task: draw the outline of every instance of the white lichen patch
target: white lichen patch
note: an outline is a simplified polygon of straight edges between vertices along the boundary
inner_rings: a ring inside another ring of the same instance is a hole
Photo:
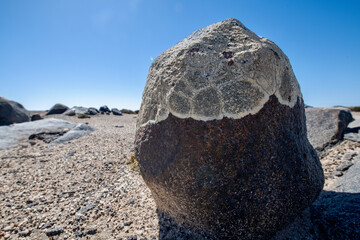
[[[151,66],[143,95],[138,124],[142,125],[164,121],[170,113],[180,118],[191,118],[204,121],[226,118],[239,119],[247,115],[257,113],[269,99],[270,95],[275,95],[281,104],[293,107],[298,99],[302,100],[300,88],[287,57],[274,43],[267,39],[259,37],[244,26],[237,19],[228,19],[196,31],[180,42],[160,55]]]

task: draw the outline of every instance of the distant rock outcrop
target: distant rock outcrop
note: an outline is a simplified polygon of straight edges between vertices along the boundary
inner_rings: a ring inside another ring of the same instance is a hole
[[[15,123],[27,122],[30,121],[30,115],[29,113],[20,103],[0,97],[0,126],[5,125],[9,125]]]
[[[342,108],[306,108],[305,112],[306,116],[307,134],[310,142],[316,150],[320,151],[329,146],[338,142],[343,139],[345,130],[350,122],[353,121],[353,118],[350,111],[346,109]]]
[[[50,109],[46,114],[46,115],[57,114],[61,114],[68,110],[70,108],[62,104],[58,103],[56,104],[52,107]]]
[[[111,112],[109,108],[105,105],[103,107],[102,105],[99,109],[99,110],[102,114],[105,113],[110,113]]]
[[[43,119],[40,115],[41,114],[33,114],[31,117],[31,121],[35,121]]]
[[[304,109],[300,89],[288,59],[282,51],[272,42],[256,35],[235,19],[229,19],[196,31],[185,39],[163,53],[152,63],[145,88],[139,116],[136,137],[136,155],[143,178],[151,190],[157,205],[160,224],[160,239],[268,239],[292,221],[317,198],[323,186],[324,178],[320,162],[315,151],[307,139]]]
[[[122,112],[118,109],[116,108],[112,108],[111,111],[113,114],[114,115],[122,116]]]

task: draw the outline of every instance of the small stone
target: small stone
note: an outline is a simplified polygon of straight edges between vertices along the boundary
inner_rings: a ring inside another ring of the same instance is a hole
[[[87,235],[82,231],[76,231],[75,234],[76,237],[81,237]]]
[[[72,171],[73,170],[70,169],[66,170],[66,174],[70,174]]]
[[[129,202],[129,204],[134,204],[135,202],[135,200],[134,199],[130,199]]]
[[[98,204],[94,203],[89,202],[88,204],[87,202],[87,205],[79,210],[78,213],[83,214],[95,208],[97,205]]]
[[[46,235],[49,237],[59,235],[64,232],[64,228],[62,227],[58,227],[56,228],[50,229],[46,231]]]
[[[128,222],[124,222],[124,226],[129,226],[134,222],[132,221],[126,221]]]
[[[56,222],[54,221],[46,223],[45,223],[42,228],[45,229],[45,228],[49,228],[56,224]]]
[[[352,162],[348,161],[341,163],[337,168],[336,166],[336,170],[339,171],[345,171],[349,169],[353,164]]]
[[[334,176],[338,176],[339,177],[343,175],[344,174],[340,171],[334,171],[333,174]]]
[[[92,235],[96,234],[97,230],[97,228],[91,228],[85,233],[91,235]]]
[[[31,230],[25,230],[19,233],[20,238],[21,237],[25,237],[30,236],[31,232]]]
[[[125,239],[127,240],[137,240],[137,236],[135,235],[131,236],[130,236]]]

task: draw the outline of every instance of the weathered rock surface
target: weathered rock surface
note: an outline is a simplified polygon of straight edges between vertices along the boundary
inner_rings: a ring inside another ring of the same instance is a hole
[[[70,108],[62,104],[58,103],[56,104],[52,107],[50,109],[46,114],[46,115],[57,114],[61,114],[68,110]]]
[[[89,108],[79,106],[75,106],[65,111],[63,114],[68,116],[72,116],[82,114],[88,114],[89,112]]]
[[[324,181],[321,165],[315,151],[307,140],[304,108],[300,89],[288,59],[276,45],[268,40],[257,36],[235,19],[229,19],[196,31],[173,47],[160,55],[151,66],[144,92],[138,122],[136,138],[136,155],[142,176],[151,190],[157,205],[160,223],[160,238],[171,239],[186,237],[193,239],[268,239],[292,221],[316,199],[322,188]]]
[[[30,116],[28,111],[19,103],[0,97],[0,126],[5,125],[9,125],[13,123],[17,123],[26,122],[30,121]]]
[[[11,126],[0,126],[0,150],[10,148],[14,146],[25,137],[35,134],[46,135],[55,135],[52,133],[56,133],[61,130],[65,130],[66,133],[58,134],[59,138],[55,138],[51,140],[51,144],[53,145],[61,143],[75,139],[90,133],[95,130],[89,126],[85,124],[76,124],[59,119],[48,118],[50,119],[45,119],[36,121],[23,123],[15,124]]]
[[[351,112],[345,109],[337,108],[306,108],[306,120],[308,137],[310,142],[316,150],[321,151],[326,147],[336,143],[341,140],[342,140],[344,136],[344,132],[348,125],[353,119]]]

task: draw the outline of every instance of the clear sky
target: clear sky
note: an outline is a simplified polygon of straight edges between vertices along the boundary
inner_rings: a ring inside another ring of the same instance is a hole
[[[349,106],[360,105],[360,1],[352,0],[285,0],[281,1],[261,0],[222,0],[215,1],[205,0],[32,0],[0,0],[0,96],[20,102],[29,110],[44,110],[59,102],[71,106],[97,107],[106,104],[110,107],[139,109],[149,67],[153,59],[197,29],[228,18],[236,18],[257,34],[275,42],[289,58],[301,87],[305,103],[315,106],[327,106],[340,105]]]

